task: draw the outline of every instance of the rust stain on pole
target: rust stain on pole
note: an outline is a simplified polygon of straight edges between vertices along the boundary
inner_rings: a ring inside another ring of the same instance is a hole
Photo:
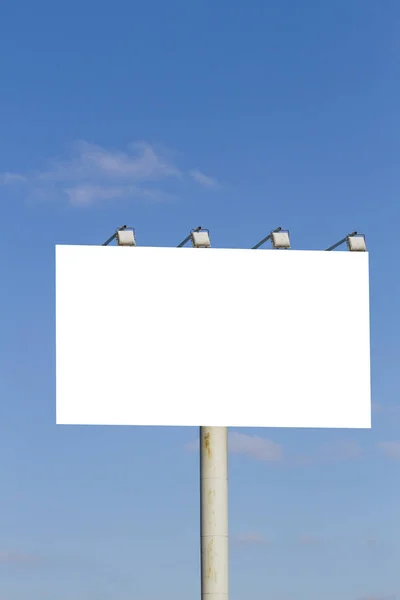
[[[215,494],[215,489],[210,489],[208,492],[208,503],[211,504],[215,501],[215,497],[216,493]]]
[[[204,439],[204,444],[207,455],[209,459],[212,457],[211,438],[209,431],[205,436]]]
[[[213,550],[214,540],[212,539],[208,542],[206,551],[207,555],[207,577],[215,582],[217,581],[217,574],[213,564]]]

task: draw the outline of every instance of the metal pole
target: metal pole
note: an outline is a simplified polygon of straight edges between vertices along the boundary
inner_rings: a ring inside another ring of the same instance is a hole
[[[202,426],[200,430],[200,469],[201,535],[201,600],[228,600],[229,595],[228,526],[228,427],[208,427]]]

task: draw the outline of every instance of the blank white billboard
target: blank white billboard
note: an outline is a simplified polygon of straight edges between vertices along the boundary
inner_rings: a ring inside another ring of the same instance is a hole
[[[371,427],[368,253],[341,252],[171,248],[135,247],[56,246],[56,265],[57,424],[112,425],[350,428],[367,428]]]

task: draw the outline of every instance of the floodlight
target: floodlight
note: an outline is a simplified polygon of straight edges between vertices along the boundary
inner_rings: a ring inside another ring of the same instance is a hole
[[[328,248],[327,247],[327,251],[332,251],[346,242],[348,250],[358,252],[367,252],[365,237],[363,234],[359,234],[356,230],[346,236],[346,237],[342,239]]]
[[[129,247],[136,246],[135,232],[134,229],[121,229],[116,232],[116,237],[118,245],[119,246],[127,246]]]
[[[290,244],[289,231],[281,229],[283,227],[278,227],[272,231],[264,238],[254,246],[253,245],[252,249],[257,249],[259,248],[268,241],[271,240],[274,249],[286,249],[290,248]]]
[[[198,248],[210,248],[211,246],[210,238],[208,230],[200,230],[198,229],[191,232],[190,237],[193,247]]]
[[[271,239],[272,245],[274,249],[289,249],[290,247],[290,242],[289,231],[282,230],[278,232],[272,232],[271,235]]]
[[[202,229],[202,227],[200,226],[196,227],[198,228],[193,229],[189,235],[177,246],[179,248],[184,247],[189,240],[191,240],[192,234],[192,233],[196,232],[200,232]]]
[[[365,237],[364,235],[358,235],[356,236],[348,236],[346,240],[347,246],[349,251],[356,252],[367,252]]]
[[[107,246],[116,238],[119,246],[136,246],[135,234],[135,230],[127,225],[123,225],[116,230],[114,234],[105,241],[102,245]]]

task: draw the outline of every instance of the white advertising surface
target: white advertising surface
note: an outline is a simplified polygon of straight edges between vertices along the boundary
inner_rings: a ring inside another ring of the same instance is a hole
[[[294,251],[134,247],[56,246],[56,306],[57,396],[56,419],[58,424],[111,425],[348,428],[369,428],[371,424],[368,254],[352,252]]]

